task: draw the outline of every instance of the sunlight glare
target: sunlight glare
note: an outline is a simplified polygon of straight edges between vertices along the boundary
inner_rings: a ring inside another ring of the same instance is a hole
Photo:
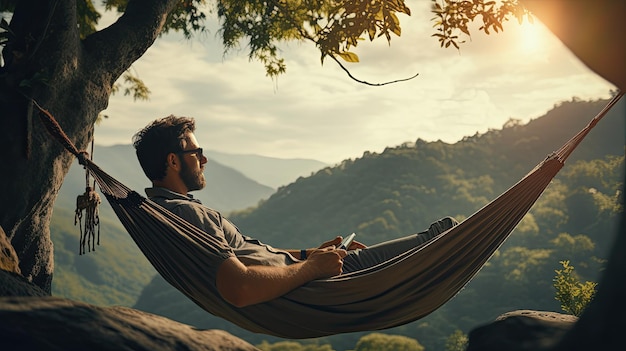
[[[520,26],[520,48],[524,53],[528,54],[532,54],[538,52],[541,48],[543,44],[543,39],[541,33],[540,27],[538,23],[529,23],[528,21],[524,21]]]

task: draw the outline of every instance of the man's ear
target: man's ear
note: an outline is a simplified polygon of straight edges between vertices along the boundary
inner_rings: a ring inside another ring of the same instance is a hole
[[[178,156],[174,153],[170,153],[167,157],[167,166],[177,170],[180,168],[180,163],[181,161]]]

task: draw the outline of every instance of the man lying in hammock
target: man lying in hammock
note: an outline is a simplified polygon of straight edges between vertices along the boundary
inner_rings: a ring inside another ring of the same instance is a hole
[[[236,306],[241,307],[268,301],[283,295],[312,280],[330,277],[374,266],[424,243],[436,235],[459,223],[451,217],[444,218],[432,224],[427,231],[367,247],[355,240],[346,250],[337,248],[342,238],[338,237],[322,244],[319,248],[300,250],[287,250],[277,249],[240,233],[237,227],[216,211],[203,205],[188,192],[203,189],[206,183],[203,173],[207,160],[194,134],[195,122],[192,118],[171,116],[153,122],[133,136],[133,142],[138,159],[146,176],[151,180],[153,187],[146,189],[147,196],[153,201],[176,214],[224,243],[229,249],[219,255],[214,268],[217,288],[223,299]]]

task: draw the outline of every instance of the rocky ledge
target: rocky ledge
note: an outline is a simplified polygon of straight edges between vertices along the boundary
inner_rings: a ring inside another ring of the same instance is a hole
[[[60,351],[86,350],[99,351],[121,351],[125,350],[148,351],[170,351],[174,350],[197,351],[259,351],[254,346],[224,331],[218,330],[200,330],[188,325],[176,322],[166,318],[126,307],[102,307],[51,296],[38,287],[32,284],[20,274],[17,256],[0,227],[0,350],[13,351],[33,350]]]
[[[157,351],[163,350],[210,351],[236,351],[259,350],[250,344],[224,331],[218,330],[199,330],[187,325],[175,322],[166,318],[125,307],[100,307],[56,297],[21,297],[0,297],[0,350],[104,350],[134,350]]]

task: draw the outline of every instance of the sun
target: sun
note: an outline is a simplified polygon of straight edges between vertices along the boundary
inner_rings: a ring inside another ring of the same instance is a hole
[[[519,47],[521,51],[528,54],[532,54],[537,52],[541,50],[544,44],[543,35],[541,29],[540,24],[536,22],[532,23],[525,21],[519,26]]]

